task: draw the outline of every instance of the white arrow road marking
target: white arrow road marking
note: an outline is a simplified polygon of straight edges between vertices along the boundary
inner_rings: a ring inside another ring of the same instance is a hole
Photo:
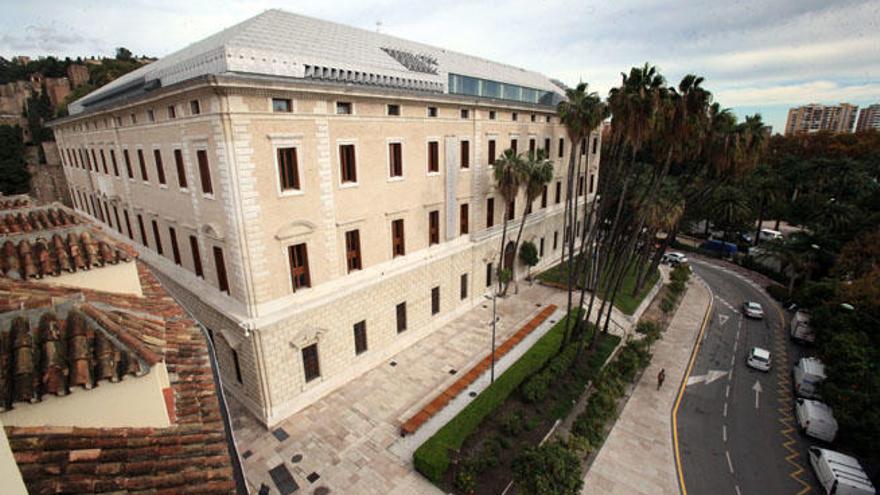
[[[759,407],[759,397],[761,392],[763,391],[760,382],[756,380],[755,384],[752,388],[755,392],[755,408],[758,409]]]
[[[719,319],[719,325],[722,326],[730,319],[729,315],[725,314],[719,313],[718,317]]]
[[[710,384],[715,381],[727,374],[727,372],[719,370],[709,370],[708,374],[702,375],[692,376],[688,378],[687,385],[692,385],[697,383],[701,383]]]

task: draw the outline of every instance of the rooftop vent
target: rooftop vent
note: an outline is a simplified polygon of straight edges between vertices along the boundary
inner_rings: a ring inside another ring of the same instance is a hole
[[[416,54],[402,50],[385,47],[380,48],[405,67],[411,71],[432,74],[437,74],[437,67],[438,63],[436,58],[429,55],[421,54]]]

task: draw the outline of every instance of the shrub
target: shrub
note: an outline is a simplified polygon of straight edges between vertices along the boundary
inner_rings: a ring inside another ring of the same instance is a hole
[[[673,280],[668,286],[670,291],[677,296],[684,292],[686,287],[685,282],[681,280]]]
[[[521,433],[525,426],[524,418],[520,412],[511,412],[504,415],[501,419],[501,430],[507,435],[511,437],[515,437]]]
[[[787,302],[788,298],[788,292],[786,288],[780,285],[770,284],[766,289],[767,293],[773,298],[778,301]]]
[[[532,375],[544,366],[560,347],[566,318],[558,322],[543,336],[518,360],[472,401],[457,415],[417,449],[414,454],[414,465],[417,470],[432,481],[440,482],[449,465],[449,449],[459,449],[470,434],[475,430],[482,420],[504,402],[510,394],[520,386],[526,378]]]
[[[670,273],[670,280],[675,281],[687,282],[691,275],[691,270],[688,264],[684,263],[681,263],[674,268]]]
[[[660,329],[656,322],[649,320],[639,320],[636,326],[636,332],[643,335],[652,342],[659,338],[660,334]]]
[[[530,403],[543,402],[549,393],[551,384],[557,380],[564,373],[570,369],[577,354],[579,342],[573,342],[567,346],[564,350],[552,359],[545,369],[531,377],[523,386],[522,391],[522,396],[525,402]]]
[[[659,306],[662,312],[666,314],[670,313],[674,308],[675,303],[674,299],[668,297],[664,297],[660,302]]]
[[[476,487],[476,474],[472,465],[462,465],[456,475],[453,481],[455,487],[460,491],[467,494],[475,493]]]
[[[513,464],[514,478],[517,484],[518,491],[536,495],[575,495],[579,494],[583,484],[579,456],[560,442],[553,442],[540,447],[528,449],[515,459]]]

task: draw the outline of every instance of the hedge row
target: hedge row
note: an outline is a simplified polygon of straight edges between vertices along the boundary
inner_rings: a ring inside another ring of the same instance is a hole
[[[521,357],[449,422],[417,449],[414,454],[414,465],[419,472],[436,483],[441,480],[450,463],[449,454],[450,449],[457,450],[479,425],[482,420],[502,404],[525,380],[543,367],[556,353],[560,347],[567,318],[562,318]]]

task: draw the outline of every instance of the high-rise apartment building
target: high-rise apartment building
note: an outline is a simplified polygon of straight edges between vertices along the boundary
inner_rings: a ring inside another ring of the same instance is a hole
[[[873,104],[864,108],[860,111],[856,127],[856,131],[865,131],[873,129],[880,130],[880,104]]]
[[[832,106],[827,106],[819,104],[812,104],[789,109],[786,124],[785,135],[823,131],[828,131],[840,133],[852,132],[859,106],[846,103]]]
[[[537,243],[562,236],[566,167],[573,144],[581,163],[580,201],[593,197],[601,147],[597,131],[582,143],[571,143],[555,112],[564,90],[539,73],[385,35],[272,9],[131,73],[71,104],[71,115],[53,123],[76,207],[139,246],[140,258],[156,268],[167,289],[213,332],[225,387],[269,426],[387,359],[480,302],[492,287],[500,264],[520,263],[512,249],[499,259],[504,200],[494,188],[494,163],[504,150],[546,150],[555,164],[554,178],[528,215],[523,238]],[[517,226],[528,206],[522,195],[514,199],[511,227]],[[549,266],[561,253],[552,248],[538,266]]]

